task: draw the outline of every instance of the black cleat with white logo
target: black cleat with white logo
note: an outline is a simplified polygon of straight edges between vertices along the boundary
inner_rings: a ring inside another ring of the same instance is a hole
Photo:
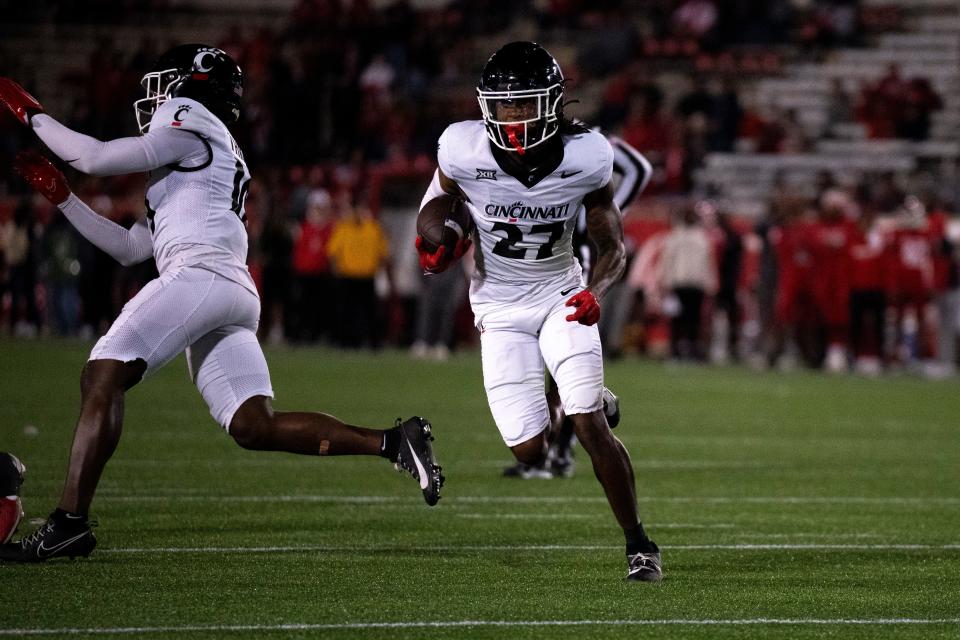
[[[440,491],[445,479],[441,472],[441,466],[437,464],[433,454],[431,442],[433,438],[430,423],[422,417],[414,416],[402,423],[399,418],[396,425],[400,430],[401,435],[400,450],[395,465],[398,470],[404,470],[410,473],[419,483],[426,503],[431,506],[435,505],[440,498]]]
[[[621,417],[619,402],[619,398],[607,388],[603,387],[602,394],[603,410],[610,428],[613,429],[619,424]]]
[[[58,522],[51,516],[42,526],[17,542],[0,545],[0,560],[15,562],[40,562],[57,557],[65,557],[74,558],[78,556],[87,557],[96,546],[96,540],[89,522],[84,519],[73,525],[68,522]]]
[[[662,566],[661,555],[656,545],[651,542],[652,548],[643,552],[627,555],[628,567],[628,573],[626,577],[627,581],[634,581],[656,583],[662,581]]]

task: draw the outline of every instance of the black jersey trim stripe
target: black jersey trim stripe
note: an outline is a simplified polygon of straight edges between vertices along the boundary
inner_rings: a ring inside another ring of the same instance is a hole
[[[196,136],[205,146],[207,153],[207,160],[202,164],[195,167],[182,167],[175,163],[166,166],[173,171],[188,173],[202,170],[208,167],[212,164],[213,156],[213,151],[209,142],[200,134],[194,131],[185,129],[180,129]]]
[[[627,194],[622,200],[616,202],[618,208],[622,209],[636,198],[649,181],[653,169],[647,160],[638,154],[622,147],[617,148],[626,156],[629,162],[636,170],[636,177]],[[616,156],[615,154],[614,169],[626,177],[627,172],[623,170],[623,164],[616,161]]]

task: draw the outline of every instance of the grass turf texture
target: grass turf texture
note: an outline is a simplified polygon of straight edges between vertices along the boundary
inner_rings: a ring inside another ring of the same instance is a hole
[[[624,420],[616,432],[633,455],[643,520],[664,551],[665,580],[662,585],[625,584],[622,538],[581,450],[575,479],[523,482],[499,477],[510,457],[488,415],[477,353],[460,354],[445,364],[412,362],[403,353],[355,354],[309,349],[267,351],[279,409],[323,410],[355,424],[390,427],[394,417],[421,413],[434,423],[436,452],[449,479],[437,508],[426,507],[414,482],[377,458],[314,458],[242,451],[214,424],[179,359],[127,395],[125,431],[93,504],[100,546],[90,559],[25,566],[0,564],[0,635],[46,629],[52,636],[105,637],[85,630],[131,629],[126,637],[550,638],[683,638],[956,637],[960,632],[960,437],[958,383],[892,378],[873,380],[807,374],[763,374],[735,368],[681,368],[631,361],[608,363],[607,382],[621,396]],[[0,448],[16,452],[29,467],[23,496],[28,518],[44,518],[57,502],[79,400],[78,375],[89,347],[76,342],[0,342]]]

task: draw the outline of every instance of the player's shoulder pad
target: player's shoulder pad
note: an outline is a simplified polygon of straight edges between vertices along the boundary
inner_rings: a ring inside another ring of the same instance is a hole
[[[437,155],[440,168],[443,173],[452,179],[457,180],[461,171],[460,167],[469,163],[487,148],[487,139],[484,123],[480,120],[469,120],[452,123],[444,131],[439,138]]]
[[[589,171],[596,188],[602,187],[609,183],[612,177],[614,152],[607,138],[596,130],[588,130],[569,137],[567,141],[567,153],[575,153],[579,163]]]
[[[162,103],[154,113],[150,123],[150,130],[166,127],[193,132],[205,138],[211,137],[212,132],[219,121],[204,105],[190,98],[173,98]]]

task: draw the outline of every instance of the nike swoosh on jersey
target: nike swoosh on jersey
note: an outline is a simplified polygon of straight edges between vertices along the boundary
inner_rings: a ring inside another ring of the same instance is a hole
[[[562,171],[560,175],[561,179],[565,179],[581,173],[582,173],[582,170],[579,170],[570,172],[564,171]]]
[[[85,531],[51,548],[46,548],[43,542],[37,547],[37,556],[41,558],[49,557],[54,553],[84,536],[89,532]]]
[[[425,489],[429,486],[429,481],[426,470],[420,461],[413,448],[411,443],[407,440],[408,447],[413,457],[414,462],[418,472],[418,477],[421,489]]]
[[[567,295],[579,287],[574,286],[565,290],[561,290],[560,293],[561,296],[565,296]]]

